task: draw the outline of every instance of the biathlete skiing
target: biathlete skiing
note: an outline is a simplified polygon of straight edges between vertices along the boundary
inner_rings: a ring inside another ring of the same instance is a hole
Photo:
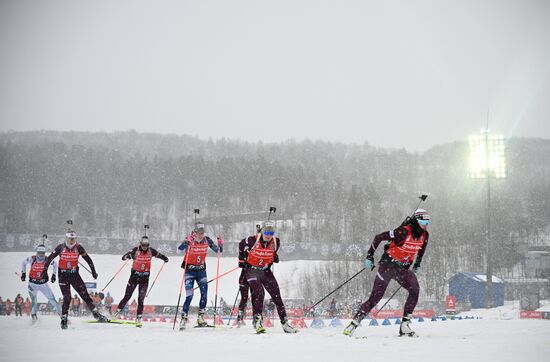
[[[51,262],[52,272],[51,280],[47,272],[43,272],[46,261],[46,247],[43,243],[36,247],[36,254],[28,257],[23,260],[21,264],[21,281],[26,281],[26,269],[30,265],[28,279],[28,289],[31,302],[31,316],[33,323],[37,321],[37,302],[38,292],[43,294],[54,308],[59,316],[61,313],[61,309],[53,293],[47,283],[50,280],[53,284],[56,281],[57,265],[55,261]],[[46,241],[46,236],[44,234],[42,242]]]
[[[139,245],[126,253],[122,257],[122,261],[130,259],[133,260],[130,276],[127,285],[124,297],[120,301],[114,316],[115,319],[121,314],[124,308],[131,297],[135,289],[139,286],[138,299],[138,303],[136,315],[136,327],[142,327],[142,316],[144,305],[144,301],[149,283],[150,272],[151,268],[151,262],[153,257],[159,258],[166,263],[169,261],[168,257],[162,254],[150,246],[149,239],[145,234],[141,239]]]
[[[265,221],[262,226],[262,232],[257,236],[251,236],[241,241],[239,245],[239,261],[242,261],[247,281],[250,286],[252,296],[253,314],[253,326],[258,334],[267,332],[263,326],[263,316],[262,316],[265,294],[264,287],[270,295],[277,308],[282,327],[285,333],[295,333],[298,331],[289,324],[284,304],[282,300],[278,283],[271,269],[272,264],[280,262],[277,252],[280,247],[280,239],[274,236],[274,223],[271,221]]]
[[[419,295],[419,286],[416,274],[420,271],[422,259],[428,243],[429,235],[427,228],[430,222],[430,217],[425,209],[417,209],[412,217],[397,229],[384,232],[375,236],[365,260],[365,266],[368,271],[374,269],[374,253],[382,241],[387,242],[384,248],[384,252],[379,262],[379,266],[370,296],[361,306],[343,333],[351,336],[362,320],[377,304],[383,297],[390,281],[394,279],[409,292],[404,308],[402,321],[400,325],[399,336],[417,337],[416,333],[410,328],[411,316],[417,303]]]
[[[204,318],[207,303],[208,283],[205,260],[209,248],[215,252],[223,252],[223,246],[224,240],[219,236],[216,245],[209,237],[205,235],[205,225],[201,222],[196,222],[193,231],[178,247],[177,252],[179,254],[185,253],[181,267],[185,270],[185,286],[186,298],[182,307],[182,315],[179,327],[180,331],[185,330],[188,322],[188,315],[191,302],[193,298],[193,288],[195,281],[198,285],[201,296],[199,304],[197,323],[197,327],[207,327],[208,325]]]
[[[245,266],[246,260],[239,259],[238,265],[241,269],[241,273],[238,280],[239,284],[239,292],[241,296],[238,308],[237,323],[238,328],[245,325],[244,320],[246,316],[246,307],[249,297],[250,285],[246,278],[246,270]],[[261,233],[262,229],[260,224],[256,224],[256,235],[248,237],[240,241],[242,243],[246,243],[246,240],[250,238],[256,238],[257,241],[261,237]]]
[[[54,250],[46,259],[42,273],[46,274],[49,266],[58,255],[60,258],[58,266],[59,278],[59,284],[63,297],[63,301],[61,315],[61,329],[67,329],[68,325],[68,313],[71,300],[71,285],[87,305],[96,320],[100,322],[108,322],[108,319],[97,311],[95,306],[79,273],[79,258],[82,257],[89,265],[93,278],[97,279],[98,275],[92,260],[83,247],[77,241],[77,236],[75,231],[70,228],[66,234],[66,240],[57,246]]]

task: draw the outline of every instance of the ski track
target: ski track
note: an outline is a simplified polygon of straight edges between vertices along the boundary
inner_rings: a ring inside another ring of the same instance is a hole
[[[31,326],[30,317],[0,317],[1,361],[54,361],[71,356],[71,360],[82,362],[121,360],[126,361],[150,361],[160,357],[164,361],[200,360],[211,361],[234,361],[246,359],[265,361],[377,361],[390,358],[403,358],[409,361],[547,361],[550,353],[550,320],[508,320],[488,319],[414,323],[413,327],[421,337],[415,339],[397,336],[398,325],[358,328],[355,335],[368,337],[359,339],[347,337],[341,334],[343,328],[303,329],[296,335],[283,333],[278,323],[264,335],[256,335],[249,324],[241,329],[192,329],[181,332],[172,330],[172,323],[145,323],[142,329],[127,325],[103,324],[89,324],[80,318],[71,318],[69,329],[65,331],[60,329],[58,316],[40,316],[38,324]]]

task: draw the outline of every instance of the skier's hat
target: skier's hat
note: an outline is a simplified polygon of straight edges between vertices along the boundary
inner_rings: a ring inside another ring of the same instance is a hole
[[[194,232],[197,233],[201,233],[201,234],[205,232],[205,227],[204,223],[200,222],[196,222],[194,226]]]
[[[45,245],[41,244],[36,246],[35,250],[37,254],[44,254],[46,253],[46,249]]]
[[[430,221],[430,216],[425,209],[417,209],[415,212],[415,216],[414,214],[415,219],[420,220],[425,220]]]
[[[272,221],[264,221],[262,225],[262,231],[264,235],[274,235],[275,227],[275,223]]]

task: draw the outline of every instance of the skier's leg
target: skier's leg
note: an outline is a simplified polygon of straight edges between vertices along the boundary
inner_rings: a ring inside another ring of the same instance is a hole
[[[186,316],[188,315],[189,310],[191,302],[192,301],[194,292],[193,291],[193,287],[195,279],[195,276],[193,271],[187,270],[185,276],[185,288],[186,298],[183,304],[182,309],[182,314]]]
[[[382,298],[390,281],[394,276],[396,267],[388,263],[381,263],[378,269],[370,296],[360,307],[350,323],[344,330],[344,335],[352,335],[357,327],[358,327],[361,321]]]
[[[31,313],[32,315],[36,315],[37,313],[37,293],[36,284],[32,283],[29,282],[28,287],[29,295],[31,302]]]
[[[69,314],[68,313],[71,300],[71,295],[70,288],[71,286],[69,277],[63,273],[59,273],[59,285],[61,292],[63,296],[62,313],[60,314],[65,315]]]
[[[418,336],[411,328],[411,315],[417,303],[419,294],[419,286],[418,281],[415,274],[410,270],[402,269],[396,279],[400,285],[408,291],[408,296],[404,307],[404,311],[402,321],[400,325],[399,334],[401,336],[417,337]]]
[[[262,283],[259,279],[259,275],[260,271],[257,271],[249,268],[246,272],[246,277],[248,282],[250,286],[252,300],[253,312],[254,315],[261,315],[263,310],[263,305],[265,293],[264,291],[264,287]]]
[[[137,286],[137,284],[133,276],[130,276],[130,277],[127,284],[124,297],[121,299],[117,307],[118,311],[119,310],[125,309],[124,308],[131,297],[134,291]]]
[[[205,270],[198,272],[196,277],[200,292],[201,295],[199,303],[199,312],[204,312],[207,304],[208,288],[208,281],[207,277],[206,270]]]
[[[55,297],[49,286],[47,284],[43,284],[42,286],[41,284],[39,291],[46,297],[49,302],[54,308],[59,316],[60,314],[61,316],[61,309],[55,298]]]
[[[277,281],[271,270],[267,270],[264,272],[263,285],[266,291],[270,294],[272,299],[276,306],[278,314],[282,323],[286,322],[287,318],[286,310],[280,293],[280,289]]]
[[[387,263],[382,263],[379,267],[375,279],[371,293],[369,297],[361,306],[354,319],[361,321],[382,298],[390,282],[394,275],[393,269],[391,265]]]
[[[396,281],[404,288],[408,291],[408,296],[404,308],[404,316],[412,314],[416,305],[418,301],[419,295],[419,284],[416,276],[414,272],[410,270],[405,270],[403,269],[396,278]]]
[[[243,269],[239,278],[239,287],[241,298],[238,308],[239,312],[244,311],[246,308],[247,300],[248,302],[249,292],[250,286],[246,278],[245,270]]]
[[[81,277],[79,273],[73,273],[70,278],[70,283],[78,294],[87,305],[90,311],[93,313],[96,308],[87,290],[86,286]],[[69,296],[70,298],[70,293]]]
[[[137,315],[142,315],[143,313],[144,305],[144,301],[147,291],[149,283],[149,279],[148,277],[139,282],[138,306],[137,309]]]

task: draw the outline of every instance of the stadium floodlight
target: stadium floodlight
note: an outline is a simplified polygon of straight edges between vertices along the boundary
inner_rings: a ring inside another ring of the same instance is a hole
[[[469,171],[470,177],[474,179],[486,179],[487,186],[486,233],[487,251],[486,256],[487,270],[486,274],[487,278],[487,295],[486,293],[487,308],[493,307],[493,290],[492,281],[493,269],[491,239],[491,178],[501,179],[506,177],[505,136],[492,134],[488,128],[480,133],[469,137],[470,154]]]
[[[490,134],[490,130],[483,130],[480,134],[469,136],[470,153],[469,172],[470,177],[476,179],[484,179],[488,177],[499,178],[506,178],[507,172],[505,150],[505,139],[503,135]]]

